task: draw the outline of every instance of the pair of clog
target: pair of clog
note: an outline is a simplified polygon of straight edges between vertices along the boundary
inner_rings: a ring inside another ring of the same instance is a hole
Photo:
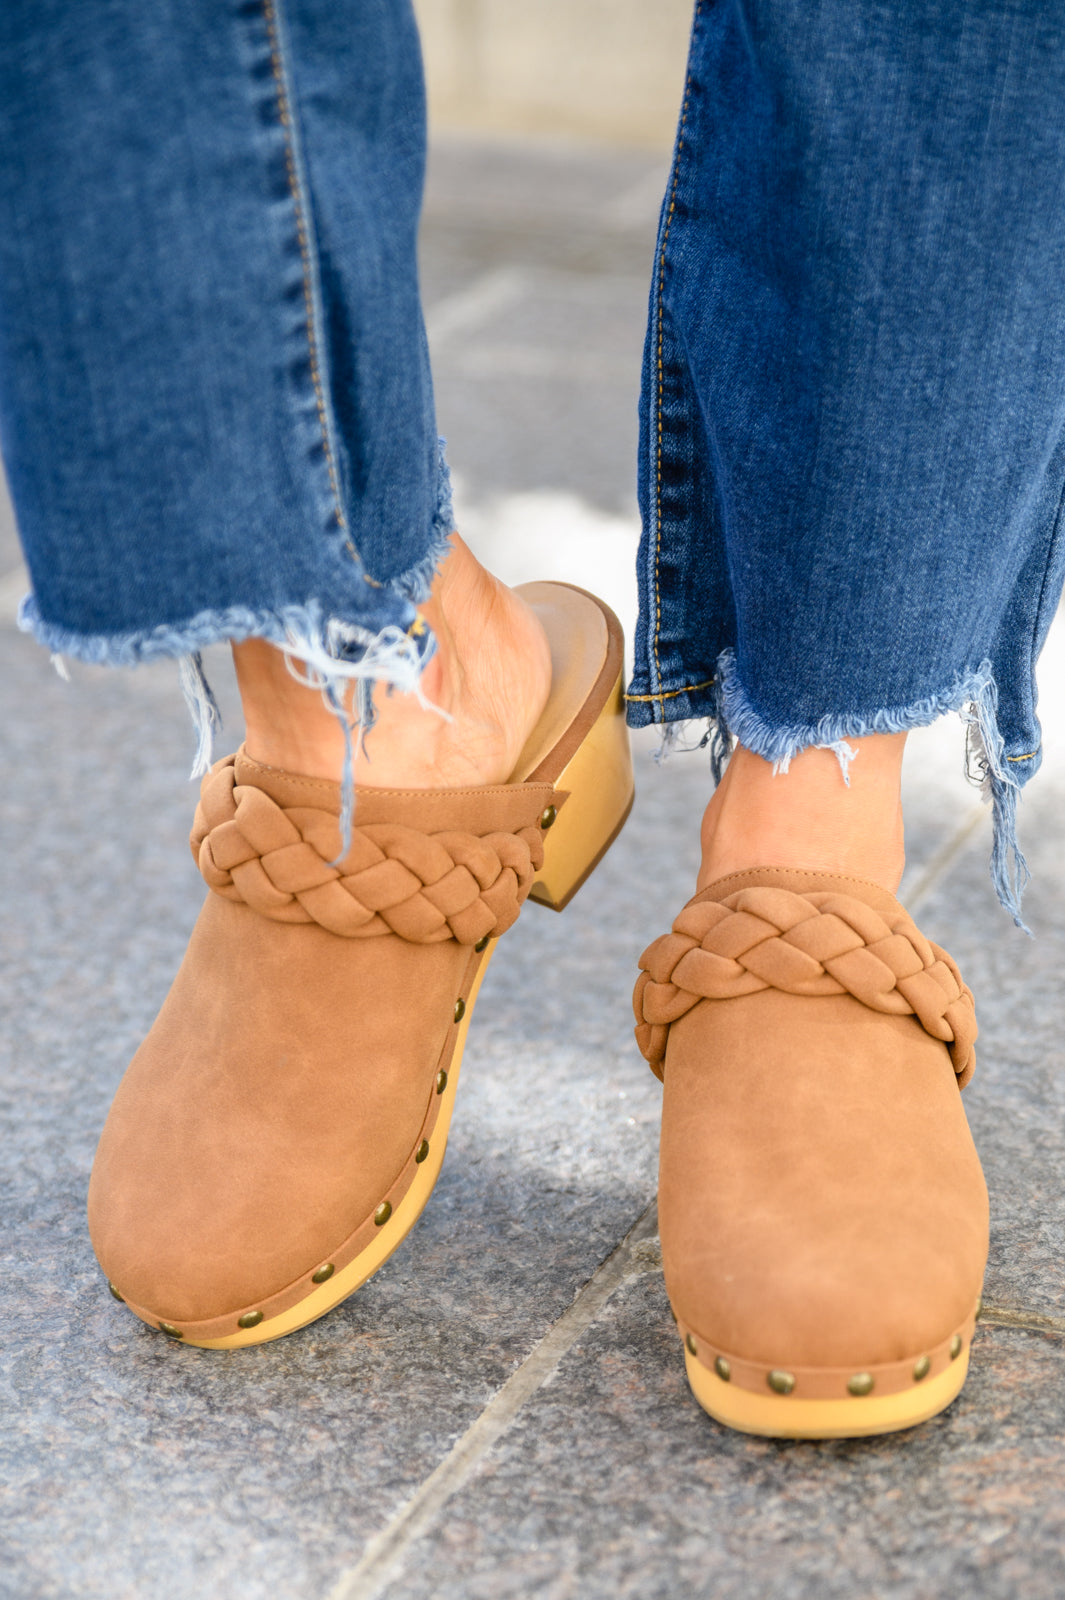
[[[276,1338],[317,1318],[357,1289],[402,1241],[424,1207],[441,1167],[467,1029],[486,964],[527,897],[561,910],[621,829],[633,797],[623,706],[621,631],[611,612],[584,591],[541,583],[523,589],[552,645],[553,692],[509,784],[462,790],[357,790],[352,840],[341,861],[339,786],[261,766],[239,751],[205,777],[191,843],[210,891],[170,994],[119,1088],[100,1143],[89,1192],[90,1231],[113,1295],[173,1340],[226,1349]],[[738,1429],[787,1436],[851,1435],[908,1426],[948,1404],[961,1387],[986,1253],[986,1194],[957,1091],[971,1069],[972,1001],[947,956],[926,943],[892,896],[868,883],[762,870],[721,882],[697,896],[643,958],[636,998],[639,1043],[665,1084],[660,1210],[666,1279],[696,1396],[711,1414]]]

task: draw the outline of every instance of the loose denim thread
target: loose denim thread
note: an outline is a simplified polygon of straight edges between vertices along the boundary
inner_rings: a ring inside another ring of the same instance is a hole
[[[362,631],[334,621],[328,625],[324,639],[291,638],[283,649],[288,672],[302,685],[320,690],[324,704],[338,719],[344,736],[345,754],[341,787],[340,829],[342,844],[335,866],[349,851],[354,814],[354,735],[357,729],[360,752],[366,753],[366,736],[375,721],[373,695],[377,682],[387,683],[389,689],[413,694],[422,708],[450,721],[450,714],[426,697],[421,687],[421,672],[436,648],[433,636],[426,630],[422,644],[398,628],[386,628],[368,644],[354,636]],[[355,686],[353,714],[344,706],[347,686]],[[362,653],[358,660],[350,660],[345,652],[361,647]]]
[[[241,606],[201,613],[180,627],[162,627],[126,635],[83,635],[41,620],[32,593],[20,604],[19,626],[51,650],[55,669],[67,678],[63,654],[97,665],[132,667],[152,660],[178,658],[181,689],[193,723],[197,749],[189,778],[200,778],[211,766],[215,733],[222,727],[220,712],[203,667],[202,648],[215,643],[260,637],[282,649],[296,677],[293,662],[305,667],[307,675],[299,680],[321,691],[326,704],[340,721],[345,741],[340,820],[342,846],[338,862],[350,848],[354,806],[352,727],[359,727],[361,740],[373,722],[372,697],[376,682],[417,695],[420,704],[446,718],[447,713],[427,699],[419,688],[420,673],[435,649],[435,640],[428,628],[416,639],[394,625],[377,632],[335,619],[324,619],[318,603],[259,611]],[[343,704],[347,684],[356,684],[354,721]],[[414,573],[397,582],[408,584],[412,595],[424,589],[424,581]]]
[[[345,749],[341,787],[341,850],[332,865],[339,864],[350,848],[354,814],[354,762],[356,729],[360,751],[364,749],[365,735],[374,722],[373,695],[377,682],[415,695],[420,706],[450,721],[449,714],[426,697],[420,683],[422,670],[435,649],[435,641],[428,632],[418,642],[396,626],[385,628],[377,635],[368,637],[363,629],[334,620],[303,635],[291,629],[281,647],[288,672],[301,685],[320,692],[324,705],[336,716],[343,734]],[[201,655],[197,651],[180,659],[180,682],[197,737],[197,753],[190,776],[194,780],[210,770],[214,734],[222,725],[218,706],[205,674]],[[345,703],[348,687],[354,687],[354,705],[350,713]],[[362,651],[357,660],[350,659],[347,652]]]
[[[193,725],[197,740],[197,747],[190,775],[192,780],[205,775],[211,764],[214,734],[222,729],[221,712],[205,674],[201,652],[196,651],[179,658],[179,682]]]
[[[1017,841],[1017,813],[1021,786],[1005,758],[1005,744],[998,727],[997,712],[998,690],[987,664],[988,680],[982,692],[972,697],[968,706],[962,708],[962,716],[967,725],[967,775],[980,786],[982,795],[992,806],[993,836],[990,871],[997,894],[1019,928],[1031,937],[1031,931],[1021,917],[1020,905],[1024,890],[1031,878],[1030,869]]]
[[[287,669],[298,680],[320,688],[324,703],[340,721],[345,747],[341,787],[340,852],[331,865],[337,866],[350,850],[354,816],[354,733],[357,728],[359,753],[369,759],[366,737],[375,720],[374,691],[378,680],[387,684],[389,695],[396,690],[414,693],[420,706],[451,722],[450,714],[423,695],[420,674],[436,649],[436,641],[427,628],[420,644],[399,629],[385,629],[368,644],[340,622],[327,625],[324,654],[316,652],[316,659],[308,659],[302,640],[284,651]],[[436,573],[449,551],[449,541],[455,529],[450,473],[446,457],[446,439],[437,437],[437,497],[430,528],[430,546],[423,558],[389,586],[417,606],[429,598]],[[344,704],[344,685],[352,680],[355,686],[354,717],[350,716]],[[301,679],[294,666],[297,661],[307,667],[309,676]],[[346,665],[366,670],[338,671],[336,662],[342,658]],[[353,664],[349,658],[361,647],[363,655]]]
[[[864,717],[848,714],[822,717],[816,724],[771,726],[753,706],[738,679],[734,651],[726,650],[721,656],[705,735],[696,743],[682,743],[686,722],[667,725],[656,760],[665,760],[672,751],[710,748],[711,773],[715,785],[720,782],[734,739],[773,764],[774,773],[786,773],[793,758],[806,748],[827,748],[837,756],[845,783],[849,781],[849,766],[858,753],[846,740],[874,733],[902,732],[930,724],[946,713],[959,713],[967,729],[967,774],[978,786],[992,809],[993,838],[989,872],[997,897],[1020,930],[1032,936],[1021,915],[1021,899],[1031,874],[1017,839],[1017,809],[1021,786],[1005,759],[1005,743],[997,725],[998,692],[990,662],[985,659],[973,673],[956,680],[950,689],[898,708],[886,708]]]
[[[715,787],[721,782],[732,748],[732,740],[724,718],[720,680],[716,678],[710,688],[712,708],[707,718],[706,732],[694,743],[684,743],[684,737],[690,724],[687,719],[661,725],[661,734],[659,747],[654,756],[655,764],[662,764],[674,753],[685,753],[708,748],[712,780]]]
[[[319,608],[306,608],[306,614],[286,627],[284,641],[273,639],[282,648],[287,670],[296,681],[320,692],[323,703],[339,721],[344,740],[344,757],[341,784],[340,852],[331,865],[338,865],[350,849],[354,817],[354,763],[357,731],[359,753],[367,756],[366,735],[375,722],[374,691],[380,681],[392,691],[413,693],[421,707],[450,722],[450,714],[426,697],[421,687],[421,674],[437,645],[428,629],[417,638],[392,625],[375,634],[335,618],[322,620]],[[439,566],[448,553],[454,521],[450,476],[446,460],[444,439],[438,439],[438,486],[427,554],[387,586],[418,606],[428,598]],[[201,777],[210,767],[214,733],[222,726],[218,707],[203,670],[199,652],[181,658],[181,682],[199,744],[191,778]],[[344,704],[349,686],[354,689],[352,710]]]

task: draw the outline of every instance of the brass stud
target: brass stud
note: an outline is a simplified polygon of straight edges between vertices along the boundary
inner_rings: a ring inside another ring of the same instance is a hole
[[[956,1334],[951,1338],[950,1349],[950,1356],[951,1360],[955,1360],[961,1354],[963,1342],[960,1334]]]
[[[927,1355],[922,1355],[916,1362],[913,1369],[913,1378],[914,1382],[921,1382],[929,1373],[931,1364],[930,1359]]]
[[[486,949],[490,939],[490,935],[485,935],[475,943],[474,948],[475,953],[481,953]]]
[[[238,1326],[242,1329],[250,1329],[256,1327],[263,1319],[263,1313],[260,1309],[243,1314],[238,1320]]]
[[[795,1387],[795,1378],[791,1373],[778,1369],[773,1369],[767,1375],[767,1384],[773,1392],[782,1395],[789,1395]]]
[[[435,1085],[435,1090],[437,1095],[441,1095],[447,1087],[448,1079],[447,1070],[441,1069],[436,1076]]]
[[[715,1358],[714,1369],[718,1377],[724,1382],[729,1382],[731,1378],[731,1366],[729,1361],[721,1355]]]
[[[461,997],[456,1000],[454,1007],[453,1019],[456,1024],[460,1022],[465,1014],[466,1008],[465,1001]]]
[[[175,1326],[166,1322],[160,1321],[158,1325],[160,1330],[169,1338],[179,1340],[184,1337],[183,1332]]]
[[[333,1275],[335,1268],[334,1263],[325,1263],[316,1270],[312,1275],[312,1283],[319,1284],[326,1282]]]
[[[848,1382],[847,1387],[848,1391],[852,1396],[861,1397],[869,1395],[873,1391],[875,1379],[870,1373],[861,1373],[853,1376]]]
[[[376,1208],[373,1219],[376,1226],[383,1226],[389,1219],[392,1213],[392,1207],[390,1202],[385,1200]]]
[[[415,1151],[414,1156],[415,1162],[420,1164],[425,1161],[429,1154],[430,1147],[428,1140],[422,1139]]]
[[[553,825],[557,817],[557,808],[553,805],[549,805],[542,813],[540,819],[540,826],[542,830],[546,831]]]
[[[108,1288],[113,1298],[121,1303],[125,1303],[124,1298],[113,1282],[108,1281]]]
[[[692,1356],[697,1356],[697,1348],[695,1340],[689,1332],[685,1337],[686,1348]]]

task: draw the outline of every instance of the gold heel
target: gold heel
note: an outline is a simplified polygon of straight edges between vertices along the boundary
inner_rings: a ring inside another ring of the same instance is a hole
[[[557,788],[569,792],[569,798],[550,825],[545,841],[544,862],[530,892],[531,899],[556,911],[562,911],[618,835],[632,809],[634,784],[629,737],[625,719],[622,676],[619,672],[608,699],[589,732],[557,779]]]

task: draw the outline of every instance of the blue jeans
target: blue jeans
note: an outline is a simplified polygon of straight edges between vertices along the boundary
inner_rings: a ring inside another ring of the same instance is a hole
[[[748,0],[743,4],[697,4],[682,118],[659,232],[642,387],[640,617],[629,715],[638,724],[701,716],[780,764],[808,745],[834,745],[846,761],[848,736],[916,727],[951,709],[970,707],[997,816],[993,873],[1002,899],[1016,913],[1023,861],[1013,859],[1016,794],[1041,761],[1033,669],[1063,588],[1065,461],[1065,14],[1033,0]]]
[[[847,764],[848,737],[924,724],[948,709],[969,708],[996,811],[995,884],[1015,913],[1023,868],[1013,842],[1017,791],[1040,763],[1033,668],[1063,584],[1061,513],[1065,474],[1065,17],[1033,0],[698,0],[677,148],[660,224],[642,388],[640,614],[629,716],[633,724],[709,718],[718,759],[729,734],[778,764],[810,745],[830,745]],[[51,649],[118,664],[255,634],[404,683],[427,646],[414,617],[451,527],[417,293],[415,235],[422,179],[424,114],[416,32],[405,0],[197,0],[149,7],[123,0],[8,0],[0,16],[0,432],[34,590],[23,620]]]
[[[381,672],[425,648],[411,627],[451,528],[446,476],[438,446],[415,257],[424,163],[424,96],[417,33],[408,0],[163,0],[6,0],[0,15],[0,440],[33,587],[23,620],[49,648],[101,663],[130,664],[159,655],[188,655],[213,640],[254,635],[357,656],[375,642]]]

